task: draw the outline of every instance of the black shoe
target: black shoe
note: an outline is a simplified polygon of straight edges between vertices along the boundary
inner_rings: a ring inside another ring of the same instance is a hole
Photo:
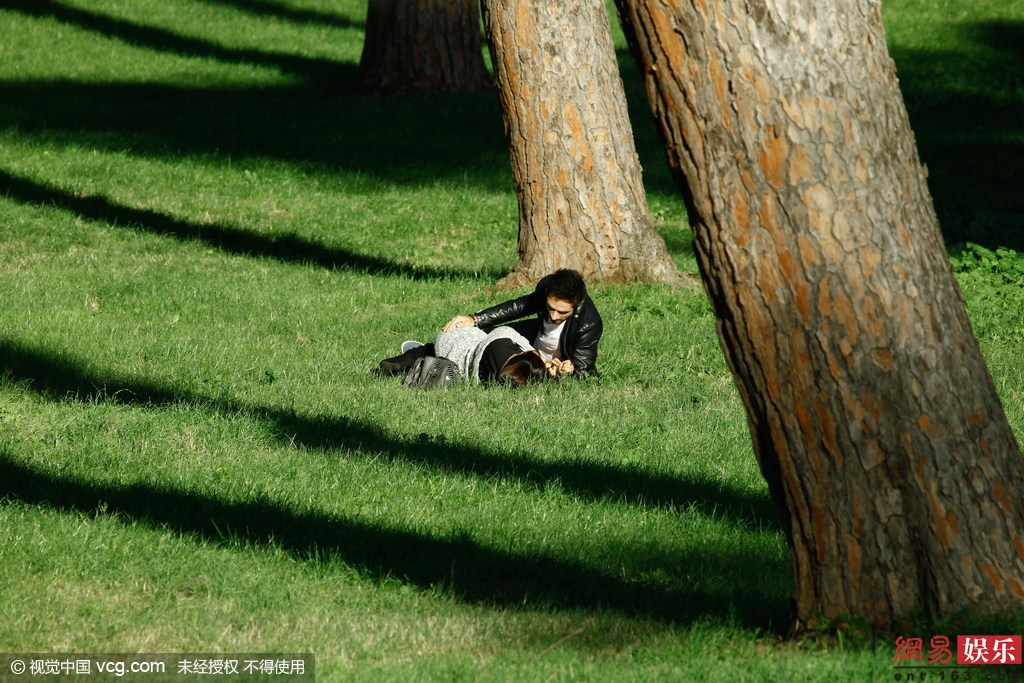
[[[400,356],[380,361],[379,366],[376,370],[376,374],[384,376],[394,376],[402,374],[407,371],[411,364],[405,365]]]
[[[385,359],[379,362],[379,367],[375,374],[379,374],[383,376],[393,376],[405,374],[412,366],[416,360],[428,355],[433,355],[433,344],[428,344],[413,348],[397,356]]]

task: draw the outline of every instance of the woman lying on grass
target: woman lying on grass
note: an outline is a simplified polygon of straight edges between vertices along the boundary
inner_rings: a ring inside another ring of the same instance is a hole
[[[487,333],[476,327],[462,327],[439,332],[433,344],[420,344],[416,342],[405,342],[402,355],[382,360],[379,364],[379,373],[385,375],[397,375],[406,373],[420,357],[437,356],[446,358],[455,364],[462,379],[478,383],[498,382],[518,387],[557,374],[557,361],[545,361],[526,338],[510,327],[498,327]]]

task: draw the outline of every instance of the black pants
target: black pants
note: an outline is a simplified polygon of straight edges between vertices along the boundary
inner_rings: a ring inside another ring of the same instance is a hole
[[[409,350],[397,356],[382,360],[379,364],[379,369],[381,374],[390,375],[395,375],[404,374],[419,358],[436,355],[434,343],[430,343]]]

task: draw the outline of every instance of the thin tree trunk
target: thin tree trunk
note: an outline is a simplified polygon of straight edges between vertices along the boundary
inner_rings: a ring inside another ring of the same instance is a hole
[[[818,628],[848,617],[885,629],[919,608],[947,616],[968,608],[985,615],[1024,606],[1024,464],[967,318],[942,239],[885,40],[878,0],[716,0],[617,0],[624,25],[645,75],[649,98],[690,212],[698,261],[719,319],[720,340],[745,402],[756,453],[789,537],[795,576],[797,628]]]
[[[449,92],[482,90],[492,87],[492,80],[483,61],[478,0],[369,0],[364,47],[360,63],[360,79],[364,87],[373,92],[384,94],[399,92]]]
[[[531,283],[559,268],[577,268],[587,279],[682,281],[661,237],[653,230],[611,36],[607,10],[602,0],[561,0],[557,2],[532,2],[525,0],[484,0],[484,18],[509,141],[513,175],[519,199],[519,263],[503,282],[512,285]]]

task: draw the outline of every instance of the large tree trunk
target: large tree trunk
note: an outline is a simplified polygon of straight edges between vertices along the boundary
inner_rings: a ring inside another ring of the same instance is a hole
[[[448,92],[480,90],[492,87],[492,81],[483,60],[478,0],[369,0],[365,40],[360,65],[360,81],[368,90],[383,94],[399,92]]]
[[[519,263],[503,282],[510,285],[530,283],[559,268],[574,268],[589,279],[677,281],[681,278],[661,238],[652,228],[610,30],[609,18],[603,0],[560,0],[556,2],[532,2],[525,0],[484,0],[484,15],[509,143],[513,174],[519,200]]]
[[[745,403],[757,456],[787,531],[794,562],[797,627],[819,628],[846,616],[890,629],[899,617],[922,607],[946,616],[967,608],[983,614],[1024,607],[1024,464],[967,318],[942,240],[885,40],[878,0],[716,0],[618,0],[622,20],[645,74],[649,98],[690,210],[698,261],[718,317],[720,339]]]

